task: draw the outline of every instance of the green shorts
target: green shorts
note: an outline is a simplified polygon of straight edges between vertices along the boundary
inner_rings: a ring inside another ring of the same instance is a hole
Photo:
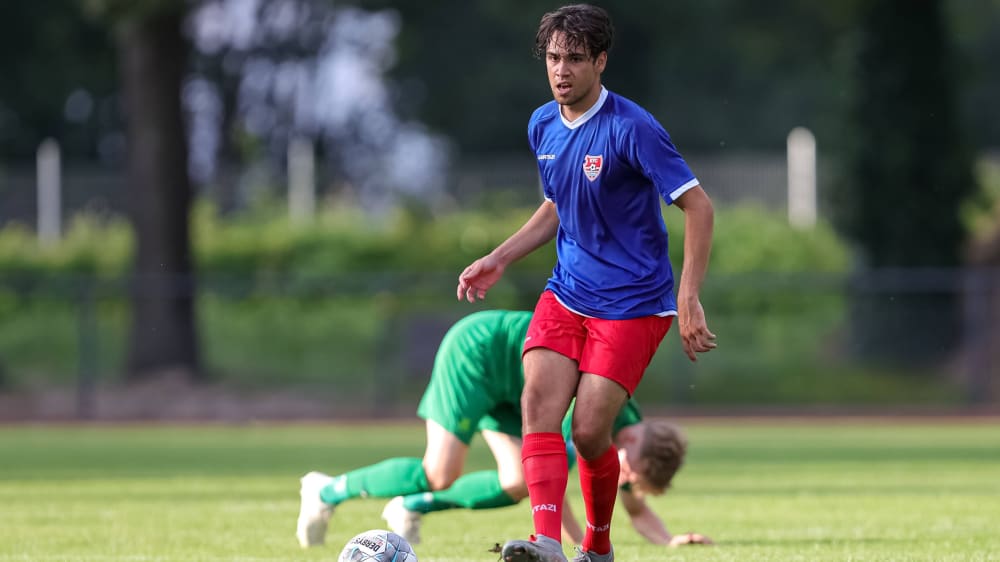
[[[517,437],[522,433],[520,398],[524,383],[521,356],[525,335],[532,315],[526,311],[494,311],[476,312],[457,322],[444,337],[436,355],[432,374],[417,411],[420,418],[436,422],[468,446],[476,432],[490,430]],[[641,420],[641,415],[634,401],[629,400],[615,421],[614,433]],[[571,408],[563,428],[565,438],[569,441]]]
[[[530,313],[521,313],[485,311],[470,316],[458,322],[445,336],[437,353],[431,377],[418,408],[418,414],[422,419],[431,420],[439,424],[468,446],[477,431],[491,430],[517,437],[521,436],[520,396],[523,385],[523,373],[520,361],[520,350]]]

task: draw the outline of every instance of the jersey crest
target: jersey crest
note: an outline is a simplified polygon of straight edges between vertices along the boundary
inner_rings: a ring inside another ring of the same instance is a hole
[[[593,181],[598,177],[601,171],[603,162],[603,155],[586,155],[583,164],[583,169],[588,180]]]

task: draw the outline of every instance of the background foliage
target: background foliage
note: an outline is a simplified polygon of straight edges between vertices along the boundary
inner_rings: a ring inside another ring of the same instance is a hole
[[[40,138],[59,140],[66,163],[86,162],[119,174],[128,159],[132,173],[113,209],[127,209],[131,222],[100,214],[77,215],[63,243],[43,248],[9,216],[0,235],[0,304],[7,313],[0,321],[0,382],[14,386],[98,371],[108,381],[117,379],[130,337],[151,372],[187,360],[194,381],[201,376],[200,353],[211,376],[269,384],[292,372],[306,382],[331,374],[353,382],[378,373],[420,371],[446,322],[471,309],[449,299],[455,272],[511,233],[529,212],[489,189],[466,189],[462,174],[477,161],[496,162],[495,176],[516,165],[504,153],[525,154],[524,124],[529,111],[549,98],[540,64],[529,56],[535,22],[551,5],[532,0],[509,2],[264,0],[249,12],[245,37],[233,30],[246,22],[226,10],[250,4],[223,0],[173,1],[59,0],[43,5],[4,4],[0,16],[0,60],[13,79],[0,84],[0,166],[29,166]],[[734,0],[659,2],[642,0],[612,7],[619,34],[605,81],[611,89],[638,100],[663,122],[683,152],[754,162],[756,151],[782,150],[789,128],[807,125],[819,139],[822,170],[841,170],[838,182],[822,181],[824,219],[834,203],[848,216],[836,224],[851,242],[846,248],[825,220],[813,231],[794,231],[784,224],[782,204],[726,208],[720,215],[707,293],[719,331],[733,336],[726,349],[692,370],[667,345],[654,368],[682,374],[657,394],[697,402],[710,391],[721,401],[744,398],[792,402],[794,391],[866,400],[864,380],[909,375],[912,385],[889,384],[886,394],[952,399],[951,387],[973,333],[989,333],[989,307],[988,298],[959,305],[953,282],[942,308],[924,316],[949,319],[947,332],[957,334],[959,320],[979,322],[958,342],[932,337],[909,337],[927,294],[910,299],[881,291],[866,302],[856,279],[868,265],[961,265],[968,221],[990,237],[991,210],[970,178],[970,154],[1000,144],[995,116],[1000,83],[993,69],[1000,29],[996,0],[853,1],[807,7],[785,0],[751,9]],[[328,207],[309,225],[290,224],[279,203],[250,204],[258,184],[271,194],[283,192],[288,138],[311,133],[326,173],[319,178]],[[529,308],[554,260],[549,247],[525,259],[494,292],[488,306]],[[394,173],[377,147],[420,164],[450,156],[454,175]],[[351,99],[373,112],[337,114],[324,134],[316,120],[360,82],[370,95]],[[860,349],[893,350],[894,357],[915,359],[902,367],[842,361]],[[408,186],[397,209],[378,208],[384,176]],[[220,203],[194,206],[189,247],[187,170],[200,194]],[[888,339],[851,342],[869,323],[865,315],[890,321],[890,328],[869,330]],[[675,264],[679,264],[683,230],[679,213],[668,212]],[[123,110],[122,83],[151,88],[138,104]],[[415,154],[398,148],[399,136],[425,139],[434,150]],[[189,338],[205,345],[182,356],[161,343]],[[318,73],[329,62],[368,69],[365,75]],[[171,93],[177,90],[192,128],[185,140]],[[154,63],[128,65],[160,39]],[[163,7],[187,8],[190,18],[157,18]],[[238,166],[238,176],[212,176],[214,164]],[[374,214],[362,214],[335,198],[352,196]],[[184,69],[159,86],[150,82],[167,68]],[[344,172],[358,162],[374,167],[367,176]],[[882,303],[894,311],[916,300],[897,318],[868,302]],[[980,363],[984,389],[991,375],[988,356]],[[197,335],[190,321],[191,298],[197,298]],[[183,163],[183,140],[191,142],[191,168]],[[140,159],[137,139],[155,140]],[[319,103],[306,107],[285,102],[304,97]],[[932,385],[920,375],[930,370],[940,375]],[[288,89],[303,82],[327,89]],[[475,196],[493,204],[468,205]]]
[[[555,261],[551,246],[514,266],[484,305],[471,306],[454,301],[455,274],[466,264],[500,242],[529,216],[534,209],[511,209],[505,212],[467,211],[436,219],[405,209],[379,222],[349,209],[329,210],[308,226],[290,223],[282,207],[264,204],[242,215],[221,219],[210,204],[200,204],[193,216],[195,252],[199,279],[199,331],[214,380],[244,387],[305,387],[368,394],[388,379],[397,398],[415,397],[421,391],[440,336],[451,321],[480,307],[531,308]],[[692,371],[673,342],[666,344],[651,370],[671,375],[648,378],[650,400],[693,403],[760,400],[785,403],[799,398],[834,401],[863,397],[864,373],[857,373],[858,384],[848,383],[849,374],[821,386],[787,382],[820,379],[819,375],[803,378],[818,349],[836,344],[846,302],[836,288],[848,268],[848,253],[828,224],[806,232],[791,229],[782,215],[751,207],[721,212],[711,265],[715,281],[705,288],[705,302],[711,304],[713,326],[726,335],[728,352]],[[127,318],[122,279],[132,250],[131,232],[123,222],[80,217],[62,244],[42,249],[26,230],[10,228],[0,231],[0,269],[9,272],[0,288],[0,344],[8,370],[7,384],[24,387],[59,381],[69,383],[87,368],[106,384],[117,379]],[[665,212],[672,235],[672,251],[679,254],[683,243],[683,214],[669,207]],[[94,333],[95,356],[82,356],[81,330]],[[902,380],[871,396],[883,399],[904,387]],[[917,382],[898,400],[922,399]],[[762,276],[787,280],[787,285],[761,284]],[[87,298],[92,300],[90,316],[80,316]]]
[[[193,213],[193,238],[198,272],[204,276],[225,275],[266,280],[270,275],[284,278],[333,277],[346,273],[385,271],[398,273],[455,272],[500,243],[532,214],[534,208],[513,208],[496,211],[474,210],[433,217],[404,208],[378,221],[352,208],[330,209],[320,214],[314,222],[299,224],[290,221],[282,205],[264,203],[242,214],[221,218],[210,203],[201,203]],[[711,270],[722,274],[760,272],[797,272],[846,273],[848,252],[827,223],[805,232],[791,228],[783,214],[751,206],[721,211],[713,247]],[[0,230],[0,271],[45,279],[67,274],[88,274],[112,280],[125,273],[133,250],[132,234],[125,221],[83,214],[75,217],[66,235],[57,245],[41,246],[31,230],[13,225]],[[514,269],[547,275],[555,261],[553,248],[547,247],[517,263]],[[679,264],[683,242],[683,216],[671,207],[665,213],[670,233],[672,258]]]

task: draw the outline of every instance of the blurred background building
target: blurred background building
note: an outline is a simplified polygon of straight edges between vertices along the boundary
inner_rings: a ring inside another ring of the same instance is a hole
[[[539,202],[537,171],[525,139],[527,117],[550,98],[542,64],[530,55],[538,18],[557,4],[537,2],[262,0],[56,0],[0,4],[0,397],[0,418],[139,417],[269,417],[409,414],[427,376],[437,343],[451,322],[477,308],[450,297],[460,268],[513,232]],[[709,411],[983,411],[1000,400],[999,214],[1000,180],[1000,4],[995,0],[861,0],[806,4],[783,0],[757,5],[721,0],[609,4],[618,34],[603,81],[608,88],[642,103],[665,126],[715,202],[719,213],[710,277],[703,300],[721,348],[692,366],[683,357],[672,333],[639,391],[649,408]],[[493,293],[487,306],[530,308],[554,259],[544,252],[519,265]],[[665,209],[678,269],[682,213]]]

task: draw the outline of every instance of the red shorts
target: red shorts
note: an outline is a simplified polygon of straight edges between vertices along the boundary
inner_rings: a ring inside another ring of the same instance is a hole
[[[624,387],[631,397],[660,344],[672,324],[673,316],[649,316],[625,320],[606,320],[579,315],[567,309],[557,300],[552,292],[547,290],[543,292],[536,306],[526,336],[524,352],[537,347],[550,349],[578,362],[580,372],[595,374],[612,380]]]

